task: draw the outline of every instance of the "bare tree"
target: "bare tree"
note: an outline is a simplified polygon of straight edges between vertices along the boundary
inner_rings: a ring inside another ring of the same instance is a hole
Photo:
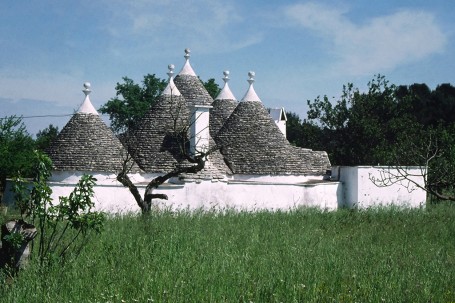
[[[204,169],[208,156],[219,148],[215,146],[210,147],[206,146],[192,152],[189,151],[189,143],[193,136],[197,136],[199,134],[190,134],[190,127],[199,119],[199,115],[193,118],[188,114],[188,110],[185,103],[181,102],[177,102],[171,92],[171,107],[169,113],[172,121],[170,129],[166,132],[165,136],[173,142],[173,152],[178,154],[178,160],[173,169],[166,173],[151,180],[146,186],[144,196],[141,195],[137,187],[128,175],[135,166],[134,156],[141,152],[138,146],[137,137],[138,128],[128,131],[122,135],[122,142],[127,147],[128,153],[123,154],[123,162],[120,170],[117,175],[117,180],[123,185],[129,189],[141,210],[145,214],[151,211],[153,199],[168,199],[167,195],[154,193],[154,190],[171,178],[176,177],[182,174],[196,173]],[[196,113],[191,114],[196,116]]]
[[[394,161],[395,165],[391,165],[386,168],[380,170],[380,177],[370,176],[370,180],[377,186],[384,187],[398,184],[406,188],[410,191],[416,188],[426,191],[429,197],[435,197],[440,200],[455,201],[455,194],[454,190],[455,182],[455,139],[450,130],[446,129],[437,128],[406,135],[407,139],[393,151]]]

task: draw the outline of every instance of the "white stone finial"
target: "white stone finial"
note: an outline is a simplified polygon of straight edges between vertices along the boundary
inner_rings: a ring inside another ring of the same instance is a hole
[[[185,51],[185,55],[184,56],[187,61],[189,59],[191,50],[188,48],[187,48],[183,51]]]
[[[77,112],[79,113],[90,114],[98,115],[98,113],[92,104],[90,99],[89,95],[91,92],[91,84],[88,82],[83,83],[84,89],[82,90],[85,95],[85,98],[82,104],[79,108]]]
[[[190,55],[191,50],[188,48],[185,49],[185,54],[184,56],[186,60],[184,65],[182,69],[179,73],[179,75],[185,75],[196,76],[196,74],[192,68],[189,61]]]
[[[229,77],[230,72],[227,70],[223,72],[224,78],[223,76],[223,81],[226,83],[230,80]]]
[[[249,83],[250,84],[254,83],[255,72],[253,71],[249,71],[248,73],[249,79],[247,80]]]
[[[162,94],[163,95],[167,95],[180,96],[181,94],[175,84],[173,80],[174,68],[176,67],[172,64],[169,64],[168,66],[169,72],[166,74],[169,76],[169,80],[167,85]]]
[[[224,86],[218,95],[215,99],[216,100],[236,100],[235,96],[234,96],[229,87],[228,82],[230,80],[229,77],[230,72],[227,70],[223,72],[224,78],[223,76]]]
[[[88,96],[91,92],[90,87],[91,89],[91,85],[90,82],[86,82],[83,84],[84,88],[82,91],[84,92],[85,96]]]
[[[169,77],[170,78],[173,76],[174,72],[174,70],[175,66],[173,64],[169,64],[168,66],[169,72],[167,74]]]
[[[255,78],[255,72],[253,71],[249,71],[248,73],[249,79],[247,80],[250,85],[249,84],[249,88],[245,95],[242,99],[242,101],[257,101],[261,102],[260,98],[257,95],[254,89],[253,84],[255,81],[254,76]]]

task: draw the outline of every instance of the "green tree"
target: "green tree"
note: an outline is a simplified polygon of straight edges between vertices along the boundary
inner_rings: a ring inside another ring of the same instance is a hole
[[[210,78],[205,82],[202,81],[203,84],[205,88],[208,92],[210,96],[214,99],[217,97],[221,90],[218,84],[216,83],[214,78]]]
[[[286,129],[287,138],[290,143],[296,146],[304,148],[309,148],[315,150],[320,150],[325,146],[322,144],[323,136],[323,130],[318,126],[305,120],[302,121],[300,117],[295,113],[291,112],[287,112],[286,115],[287,116]]]
[[[28,133],[21,117],[9,116],[8,117],[0,118],[0,194],[3,194],[6,178],[20,175],[28,177],[32,176],[32,170],[34,163],[34,149],[35,147],[33,138]]]
[[[308,116],[309,120],[323,129],[324,139],[321,147],[327,151],[333,164],[344,165],[365,165],[390,164],[392,160],[388,148],[398,142],[397,135],[412,126],[415,119],[410,113],[410,105],[407,98],[396,99],[396,86],[391,85],[383,76],[379,75],[368,83],[368,92],[362,93],[351,84],[344,86],[341,98],[333,105],[325,95],[322,99],[318,97],[314,102],[308,102],[309,107]]]
[[[397,97],[402,101],[408,102],[411,106],[411,113],[419,123],[428,127],[431,126],[435,127],[441,124],[448,125],[455,122],[455,87],[448,83],[438,85],[435,90],[432,91],[426,84],[418,84],[416,83],[409,86],[404,85],[397,87]]]
[[[302,121],[300,118],[297,113],[291,112],[286,112],[287,121],[286,122],[286,136],[288,141],[292,144],[296,146],[303,147],[303,141],[302,143],[303,133]]]
[[[155,74],[145,75],[141,86],[128,77],[123,77],[123,83],[117,83],[116,88],[116,97],[112,98],[98,110],[103,114],[109,114],[111,123],[111,127],[116,133],[120,133],[129,130],[135,129],[140,120],[147,111],[155,102],[157,98],[165,88],[168,82],[155,76]]]
[[[35,142],[37,149],[42,150],[40,151],[45,151],[56,138],[57,137],[59,132],[58,127],[51,124],[46,128],[42,130],[41,130],[37,133]]]

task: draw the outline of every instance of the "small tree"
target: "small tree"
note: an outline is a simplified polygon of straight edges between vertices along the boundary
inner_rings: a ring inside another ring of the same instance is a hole
[[[65,261],[70,253],[74,257],[78,256],[82,249],[87,243],[92,231],[97,232],[101,231],[105,218],[104,214],[93,210],[94,204],[92,200],[96,179],[89,175],[83,175],[73,191],[68,197],[59,197],[58,203],[53,202],[51,198],[52,191],[47,182],[51,174],[52,161],[45,155],[39,152],[35,152],[36,159],[35,174],[30,188],[22,178],[17,178],[13,190],[15,194],[16,202],[20,210],[22,220],[27,221],[37,227],[38,235],[37,252],[40,264],[44,264],[53,259]]]
[[[124,83],[116,83],[117,97],[111,99],[100,108],[100,112],[110,114],[111,128],[118,134],[121,141],[126,146],[129,153],[123,156],[124,159],[117,176],[119,182],[129,189],[143,213],[150,212],[153,199],[168,199],[165,194],[154,194],[153,191],[169,179],[184,173],[196,173],[204,168],[207,157],[216,147],[208,151],[197,151],[195,155],[188,153],[190,123],[186,106],[177,102],[174,105],[170,126],[165,138],[171,139],[174,152],[177,150],[179,160],[174,169],[154,179],[147,186],[143,198],[137,187],[128,176],[135,164],[132,155],[137,155],[141,152],[136,145],[136,135],[142,123],[142,119],[148,110],[152,110],[159,97],[166,87],[168,82],[150,74],[145,76],[142,87],[127,77],[123,77]],[[221,90],[213,78],[205,82],[200,80],[213,99]]]

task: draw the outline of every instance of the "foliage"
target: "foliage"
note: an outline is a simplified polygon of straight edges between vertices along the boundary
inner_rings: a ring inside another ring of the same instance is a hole
[[[415,84],[408,86],[401,86],[397,87],[397,98],[410,104],[410,110],[415,117],[418,123],[425,126],[435,126],[441,124],[446,126],[455,122],[455,88],[449,84],[445,83],[437,86],[435,90],[432,91],[426,84]]]
[[[351,84],[345,85],[340,99],[334,102],[326,96],[317,98],[313,101],[308,101],[309,108],[308,115],[309,124],[316,128],[317,137],[312,138],[320,148],[328,152],[332,163],[338,165],[384,165],[395,164],[397,160],[396,147],[402,145],[418,145],[419,137],[415,137],[416,133],[428,132],[424,137],[428,137],[430,128],[441,130],[448,127],[455,122],[455,88],[448,84],[441,84],[433,92],[424,84],[414,84],[410,86],[396,86],[388,82],[384,76],[379,75],[368,83],[368,92],[361,92]],[[401,153],[399,161],[403,164],[416,162],[409,154]],[[300,132],[294,131],[302,139],[303,126],[301,122]],[[429,143],[419,142],[421,150]],[[301,140],[296,140],[297,144],[310,144]]]
[[[303,132],[302,126],[302,122],[300,118],[296,113],[292,112],[286,112],[287,119],[286,124],[286,132],[288,141],[292,144],[298,146],[304,146],[303,137],[304,133]]]
[[[40,271],[32,266],[8,286],[0,282],[0,297],[6,302],[159,302],[449,302],[455,301],[455,276],[453,272],[455,244],[455,207],[448,204],[413,210],[389,209],[372,209],[361,211],[345,210],[326,212],[310,209],[301,209],[289,212],[262,212],[254,213],[227,211],[223,213],[175,213],[171,212],[155,213],[150,217],[144,218],[121,216],[107,220],[105,229],[93,243],[90,250],[85,250],[75,262],[49,270],[44,279]]]
[[[72,193],[67,197],[59,197],[59,203],[53,203],[51,197],[52,191],[47,182],[51,174],[51,170],[52,164],[50,159],[45,155],[39,152],[35,152],[36,161],[35,172],[35,176],[32,183],[31,189],[26,185],[23,179],[17,178],[13,189],[15,193],[16,201],[20,209],[22,218],[27,219],[36,226],[39,233],[38,244],[38,256],[40,264],[44,264],[54,258],[63,261],[71,250],[74,257],[78,255],[83,247],[86,245],[91,231],[100,232],[102,228],[104,220],[104,214],[93,211],[94,204],[92,200],[94,193],[93,188],[95,185],[96,180],[93,176],[87,175],[82,176]]]
[[[306,120],[302,121],[299,116],[295,113],[291,112],[286,112],[287,120],[286,124],[286,128],[287,138],[290,143],[296,146],[308,148],[315,150],[324,150],[325,146],[322,144],[323,140],[324,132],[321,128],[316,125],[312,123],[307,122]]]
[[[23,235],[19,232],[13,232],[8,235],[6,235],[2,238],[2,242],[6,242],[8,243],[8,247],[10,247],[16,250],[20,248],[21,247],[24,240],[24,239]]]
[[[214,99],[217,97],[221,90],[221,89],[217,83],[216,83],[214,78],[211,78],[206,81],[207,82],[202,82],[205,88],[208,92],[210,96]]]
[[[425,176],[425,190],[433,196],[445,200],[455,200],[453,193],[455,181],[453,171],[455,167],[455,154],[453,150],[455,143],[455,88],[448,84],[441,84],[433,92],[424,84],[414,84],[410,86],[392,86],[383,76],[379,75],[368,84],[368,91],[363,93],[349,84],[343,87],[341,99],[333,103],[325,96],[309,102],[308,118],[311,124],[320,129],[320,146],[329,153],[332,164],[341,165],[383,165],[395,167],[411,165],[427,167],[427,171],[421,173]],[[393,177],[395,181],[405,179],[412,182],[413,178],[402,169],[400,176]],[[393,180],[383,180],[385,184],[390,184]]]
[[[59,132],[58,127],[51,124],[46,128],[44,129],[39,131],[36,136],[35,145],[36,143],[36,148],[42,151],[44,151],[48,148],[49,148],[51,144],[57,137]]]
[[[396,86],[390,85],[384,76],[379,75],[368,84],[368,92],[362,93],[351,84],[344,86],[341,98],[333,105],[326,96],[322,99],[318,97],[314,102],[309,102],[308,119],[323,129],[324,139],[323,146],[328,152],[333,164],[342,165],[384,165],[391,164],[391,159],[387,149],[398,143],[398,134],[409,131],[415,120],[410,114],[410,104],[396,98]]]
[[[147,111],[155,102],[166,86],[167,82],[155,76],[155,74],[145,75],[141,86],[128,77],[123,77],[123,83],[117,83],[116,88],[116,97],[112,98],[98,110],[103,114],[109,114],[111,123],[111,127],[115,132],[119,133],[136,128],[137,124]]]
[[[34,156],[33,157],[34,143],[33,139],[27,132],[21,117],[9,116],[8,117],[0,118],[0,192],[3,192],[3,188],[7,177],[11,177],[19,175],[27,176],[31,176]]]

